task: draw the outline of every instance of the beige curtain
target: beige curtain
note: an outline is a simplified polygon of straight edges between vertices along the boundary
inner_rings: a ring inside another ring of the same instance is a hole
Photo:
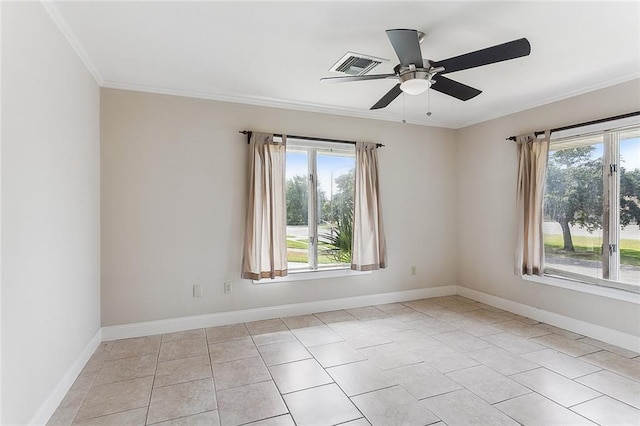
[[[387,262],[386,241],[383,226],[379,189],[377,149],[376,144],[357,142],[356,147],[355,187],[354,202],[353,239],[351,269],[361,271],[375,270],[381,268],[386,268]]]
[[[517,232],[515,273],[519,275],[543,275],[544,269],[543,214],[543,202],[549,147],[550,132],[546,131],[544,138],[538,138],[533,134],[518,136],[516,140],[518,157],[517,206]]]
[[[264,278],[273,278],[287,275],[286,227],[285,179],[286,137],[282,136],[282,142],[275,142],[272,134],[252,133],[250,140],[250,172],[242,269],[242,278],[257,280]]]

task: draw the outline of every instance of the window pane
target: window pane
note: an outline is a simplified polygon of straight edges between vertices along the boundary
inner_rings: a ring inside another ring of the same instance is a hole
[[[318,259],[318,268],[339,266],[351,263],[351,251],[355,164],[354,149],[345,150],[326,149],[318,150],[317,161],[318,187],[318,210],[317,219],[319,240]]]
[[[597,142],[592,139],[566,141],[561,144],[553,144],[550,150],[544,204],[545,221],[544,226],[545,264],[547,268],[598,278],[602,278],[602,233],[603,187],[602,162],[604,146],[601,139]]]
[[[622,282],[640,287],[640,133],[637,129],[621,133],[620,138],[620,222],[621,226],[619,247],[620,257],[620,269],[619,278]]]
[[[309,237],[308,214],[308,154],[306,149],[291,148],[287,146],[286,163],[286,180],[287,228],[287,252],[288,268],[291,270],[309,267]]]

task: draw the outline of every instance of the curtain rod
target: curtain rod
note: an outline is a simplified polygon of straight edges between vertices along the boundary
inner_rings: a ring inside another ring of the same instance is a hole
[[[304,140],[314,140],[318,141],[329,142],[349,144],[356,144],[356,141],[333,139],[324,138],[293,135],[285,135],[289,138]],[[252,131],[243,130],[238,132],[247,135],[250,139]],[[375,145],[379,148],[386,146],[379,143]],[[282,137],[282,134],[273,134],[277,137]]]
[[[550,131],[551,133],[591,125],[617,120],[640,115],[640,111],[636,111],[629,113],[615,116],[596,120],[575,124],[552,129]],[[506,140],[516,141],[516,136],[509,136]],[[535,134],[537,136],[545,133],[545,131],[536,131]]]

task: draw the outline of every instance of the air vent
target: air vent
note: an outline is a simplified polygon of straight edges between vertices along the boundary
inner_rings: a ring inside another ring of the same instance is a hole
[[[388,59],[379,58],[361,54],[350,52],[348,52],[331,67],[329,71],[354,76],[364,75],[383,62],[388,62]]]

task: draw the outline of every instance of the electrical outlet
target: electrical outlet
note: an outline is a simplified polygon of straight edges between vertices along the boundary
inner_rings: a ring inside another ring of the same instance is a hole
[[[416,267],[417,266],[413,265],[411,267],[411,275],[416,275]]]
[[[198,298],[202,297],[202,285],[197,284],[193,286],[193,296],[194,298]]]
[[[224,284],[224,292],[225,294],[229,294],[232,293],[232,282],[230,281],[225,281]]]

